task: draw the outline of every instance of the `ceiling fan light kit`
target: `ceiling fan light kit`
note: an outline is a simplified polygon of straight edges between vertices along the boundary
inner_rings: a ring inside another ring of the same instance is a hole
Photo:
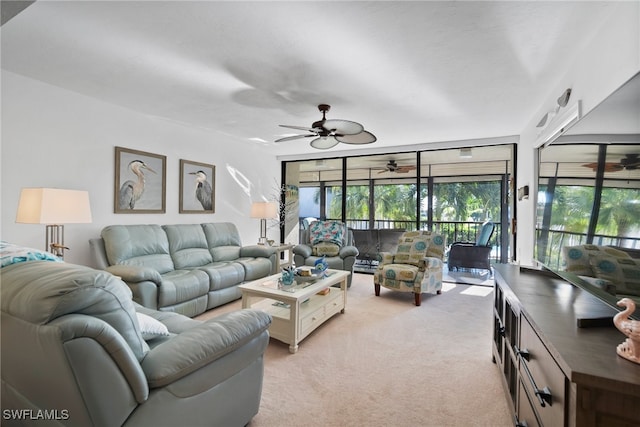
[[[310,128],[300,126],[281,125],[279,126],[298,130],[307,130],[310,134],[303,134],[284,137],[276,140],[275,143],[303,138],[316,137],[309,143],[313,148],[320,149],[328,149],[333,147],[340,143],[351,144],[369,144],[374,142],[378,139],[372,133],[365,131],[363,126],[359,123],[347,120],[337,119],[326,119],[326,112],[330,110],[330,105],[326,104],[321,104],[317,106],[322,115],[322,119],[313,123]]]

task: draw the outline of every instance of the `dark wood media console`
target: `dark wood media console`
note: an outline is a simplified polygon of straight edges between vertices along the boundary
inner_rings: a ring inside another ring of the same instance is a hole
[[[619,357],[615,347],[627,338],[612,325],[583,328],[577,326],[578,320],[612,318],[616,311],[589,293],[557,277],[505,264],[495,266],[493,358],[503,375],[503,384],[516,426],[548,426],[586,427],[599,426],[613,427],[622,426],[640,426],[640,365]]]

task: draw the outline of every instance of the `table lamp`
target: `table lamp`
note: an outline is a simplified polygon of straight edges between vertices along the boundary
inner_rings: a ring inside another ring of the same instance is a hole
[[[258,243],[260,245],[267,245],[268,243],[266,235],[267,228],[266,221],[268,219],[274,219],[278,218],[278,207],[276,202],[253,202],[251,209],[251,218],[260,218],[260,237]]]
[[[69,190],[52,188],[23,188],[21,192],[16,218],[16,223],[35,224],[46,224],[45,250],[50,252],[59,257],[64,259],[64,250],[68,249],[64,244],[64,224],[79,223],[91,223],[92,219],[88,191]]]

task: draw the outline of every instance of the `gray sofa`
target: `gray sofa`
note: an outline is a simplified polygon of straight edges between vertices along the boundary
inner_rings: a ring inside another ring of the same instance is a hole
[[[237,285],[275,273],[276,257],[274,248],[259,245],[243,246],[237,229],[233,223],[206,223],[202,224],[154,225],[114,225],[103,228],[100,238],[89,239],[95,268],[105,270],[123,279],[132,290],[134,301],[148,308],[163,311],[172,311],[192,317],[242,297]]]
[[[68,263],[36,260],[20,262],[1,268],[1,400],[4,425],[115,426],[244,426],[258,413],[261,397],[264,365],[263,356],[269,340],[270,315],[260,311],[239,310],[202,322],[174,313],[154,311],[134,304],[129,286],[110,273]]]
[[[357,259],[363,263],[371,266],[373,263],[378,261],[379,252],[391,252],[397,247],[399,239],[406,230],[402,229],[353,229],[354,244],[357,248],[359,253]]]

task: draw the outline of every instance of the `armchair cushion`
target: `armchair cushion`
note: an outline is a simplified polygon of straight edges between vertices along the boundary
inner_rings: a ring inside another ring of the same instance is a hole
[[[334,243],[326,242],[320,242],[314,245],[313,244],[312,252],[314,256],[337,256],[340,251],[340,246]]]
[[[343,223],[336,221],[316,221],[311,224],[309,229],[310,243],[313,245],[317,245],[318,243],[325,242],[333,243],[339,246],[344,245],[345,228]]]
[[[431,232],[419,231],[407,232],[403,234],[399,241],[394,260],[395,263],[404,264],[410,264],[419,266],[425,256],[442,258],[444,250],[444,239],[439,235],[431,235]]]

